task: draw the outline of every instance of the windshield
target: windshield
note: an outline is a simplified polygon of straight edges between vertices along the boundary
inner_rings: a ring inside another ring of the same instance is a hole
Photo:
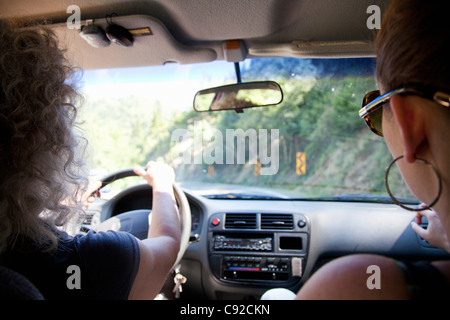
[[[368,199],[375,200],[387,195],[384,186],[385,169],[392,159],[383,139],[371,133],[358,115],[362,98],[366,92],[377,89],[374,77],[375,61],[369,58],[347,59],[321,59],[268,58],[249,60],[240,63],[242,81],[272,80],[279,83],[283,91],[283,101],[280,105],[247,109],[240,113],[233,110],[197,113],[193,108],[193,98],[198,90],[236,82],[234,65],[226,61],[187,65],[170,64],[165,66],[121,69],[89,70],[84,72],[82,93],[85,97],[85,104],[81,112],[82,128],[89,141],[89,162],[93,175],[99,176],[121,169],[139,165],[144,166],[148,160],[161,160],[173,165],[177,179],[183,186],[209,197],[242,198],[313,198]],[[411,197],[397,172],[393,172],[398,176],[389,180],[398,186],[391,186],[399,197]]]

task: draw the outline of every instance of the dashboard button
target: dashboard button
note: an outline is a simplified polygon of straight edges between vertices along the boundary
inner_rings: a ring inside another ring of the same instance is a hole
[[[298,227],[303,228],[306,226],[306,221],[302,219],[303,220],[299,220],[298,223]]]

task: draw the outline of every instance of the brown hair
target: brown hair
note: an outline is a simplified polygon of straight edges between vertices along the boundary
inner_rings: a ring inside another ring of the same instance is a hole
[[[57,246],[57,237],[54,226],[63,224],[77,210],[75,197],[82,187],[87,184],[84,178],[83,163],[79,160],[80,140],[72,130],[76,123],[78,95],[74,82],[76,71],[68,62],[59,48],[55,35],[51,30],[43,26],[20,28],[0,20],[0,253],[14,245],[18,239],[26,239],[41,249],[51,249]]]
[[[450,29],[449,24],[450,0],[435,0],[431,1],[417,0],[393,0],[384,16],[382,24],[376,40],[377,65],[376,70],[377,79],[387,92],[388,91],[407,86],[409,84],[420,84],[430,86],[450,93]]]

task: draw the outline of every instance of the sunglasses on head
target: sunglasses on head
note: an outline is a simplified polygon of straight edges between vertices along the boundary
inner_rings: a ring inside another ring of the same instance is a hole
[[[369,92],[363,97],[362,107],[359,112],[359,116],[364,119],[371,131],[380,136],[383,136],[382,127],[382,119],[383,105],[389,102],[394,95],[416,95],[433,101],[445,107],[450,107],[450,95],[427,87],[413,86],[405,88],[396,89],[381,95],[379,90]]]

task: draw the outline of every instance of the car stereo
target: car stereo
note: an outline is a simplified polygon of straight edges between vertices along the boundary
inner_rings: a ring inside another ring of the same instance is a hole
[[[216,250],[233,250],[256,251],[272,251],[272,244],[273,240],[271,237],[257,238],[236,238],[221,234],[216,234],[214,237],[214,242],[213,248]]]
[[[303,214],[269,213],[234,213],[216,213],[211,216],[208,224],[209,260],[211,270],[215,277],[224,282],[240,282],[255,283],[262,282],[266,285],[279,285],[301,280],[303,270],[306,263],[309,234],[309,225],[308,220]],[[271,223],[267,223],[269,215]]]

